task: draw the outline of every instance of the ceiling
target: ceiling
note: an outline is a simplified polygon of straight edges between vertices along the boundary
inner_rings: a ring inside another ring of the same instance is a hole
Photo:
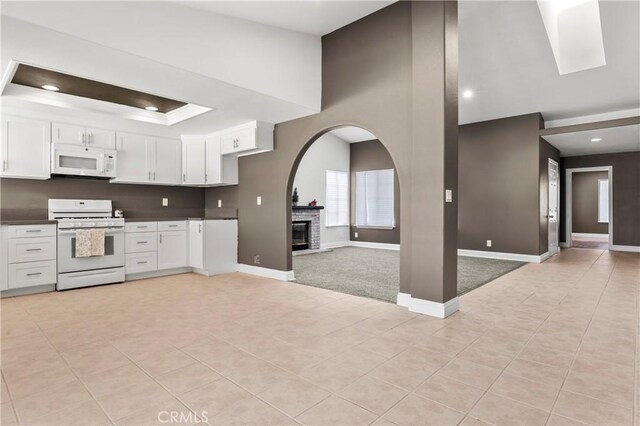
[[[148,107],[155,107],[157,112],[166,113],[187,105],[187,103],[121,87],[50,70],[23,64],[19,64],[11,81],[12,83],[44,90],[43,85],[51,85],[59,88],[59,93],[71,95],[144,109]]]
[[[618,127],[552,135],[543,136],[544,139],[560,150],[561,156],[563,157],[583,155],[640,151],[640,125],[630,125],[628,126]],[[592,139],[602,139],[596,142],[591,142]]]
[[[546,121],[636,108],[640,106],[640,1],[599,1],[606,62],[606,66],[563,75],[559,74],[550,43],[536,1],[460,1],[459,6],[459,92],[472,89],[474,95],[469,99],[460,98],[459,115],[461,124],[536,112],[541,112]]]
[[[206,11],[230,16],[268,25],[318,36],[322,36],[364,17],[395,2],[386,0],[370,1],[315,1],[300,0],[296,1],[193,1],[179,2],[180,4]]]
[[[351,126],[341,127],[342,128],[335,129],[329,132],[346,142],[350,143],[354,143],[373,140],[377,139],[377,137],[368,131],[358,127]]]

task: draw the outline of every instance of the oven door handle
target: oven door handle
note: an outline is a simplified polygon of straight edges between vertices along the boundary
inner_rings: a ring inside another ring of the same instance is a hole
[[[108,228],[110,229],[105,229],[105,234],[108,235],[120,234],[124,233],[124,229],[122,228]],[[57,235],[71,235],[75,236],[76,234],[76,230],[59,230]]]

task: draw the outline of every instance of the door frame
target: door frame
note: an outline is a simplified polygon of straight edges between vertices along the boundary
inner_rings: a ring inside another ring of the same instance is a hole
[[[561,172],[559,163],[552,159],[548,158],[547,182],[548,200],[547,210],[546,214],[547,218],[547,228],[548,250],[549,256],[555,255],[560,252],[560,216],[561,218],[560,201],[561,198],[560,193],[560,183]],[[551,251],[551,231],[549,219],[549,203],[551,195],[549,191],[550,179],[550,170],[553,163],[557,168],[558,174],[557,172],[558,185],[556,197],[557,197],[557,236],[558,242],[557,251],[552,254]]]
[[[601,166],[597,167],[589,167],[566,169],[566,180],[565,200],[566,210],[565,233],[565,247],[572,247],[572,177],[573,173],[587,172],[608,171],[609,191],[609,210],[608,237],[609,247],[613,246],[613,172],[613,166]]]

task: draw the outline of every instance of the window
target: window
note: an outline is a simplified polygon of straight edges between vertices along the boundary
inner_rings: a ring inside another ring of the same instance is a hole
[[[348,172],[326,170],[326,193],[325,212],[326,226],[349,226],[349,176]]]
[[[609,183],[608,179],[598,179],[598,223],[609,223]]]
[[[394,209],[394,169],[388,169],[386,170],[380,170],[356,172],[356,226],[361,227],[368,227],[391,228],[395,226]]]

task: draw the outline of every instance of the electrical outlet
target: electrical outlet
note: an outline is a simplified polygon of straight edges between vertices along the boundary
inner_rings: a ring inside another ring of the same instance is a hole
[[[448,189],[446,189],[445,192],[445,202],[452,202],[452,196],[453,198],[452,191],[453,190]]]
[[[220,208],[222,207],[222,200],[218,200],[218,204],[217,202],[218,208]]]
[[[487,240],[486,242],[486,246],[488,247],[492,247],[492,240]]]
[[[168,206],[168,198],[163,198],[162,201],[162,206]]]
[[[261,263],[260,256],[261,255],[254,255],[254,264],[259,265]]]
[[[259,207],[262,203],[262,201],[261,196],[257,196],[257,205],[259,205]]]
[[[354,238],[356,238],[357,240],[358,236],[358,232],[355,232],[354,234]]]

